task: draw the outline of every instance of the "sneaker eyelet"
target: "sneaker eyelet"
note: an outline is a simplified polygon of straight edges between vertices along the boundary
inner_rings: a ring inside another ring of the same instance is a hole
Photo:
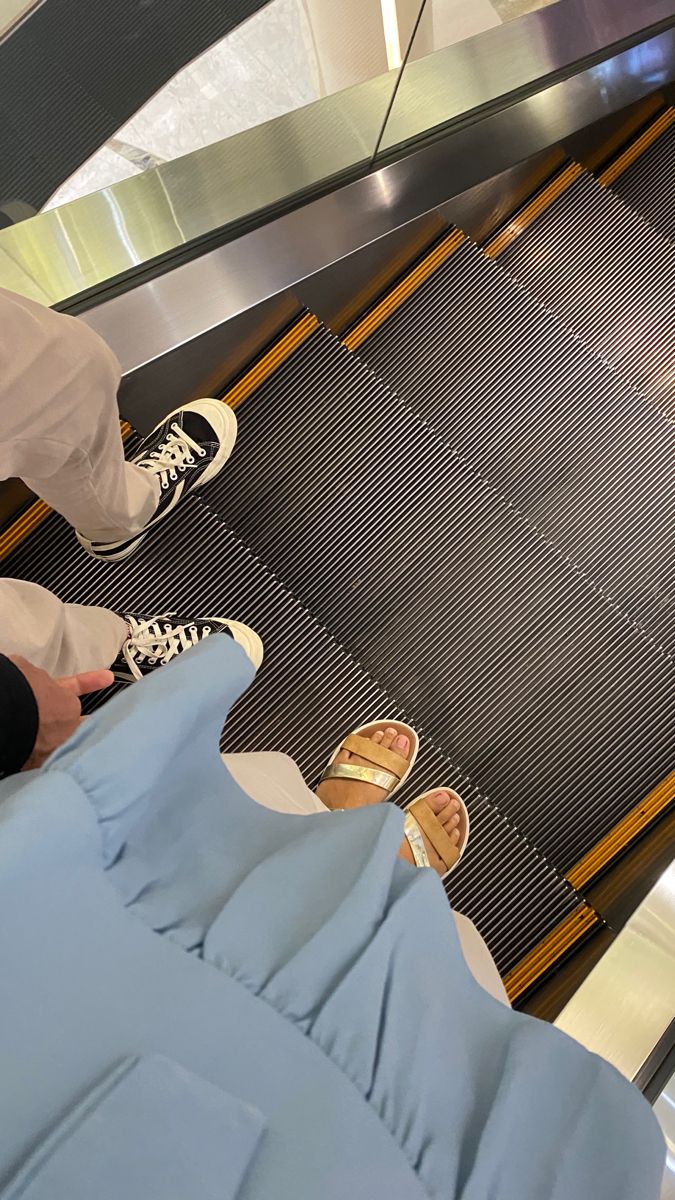
[[[205,457],[207,453],[208,452],[204,449],[200,447],[199,452],[200,457]]]
[[[162,490],[168,490],[169,485],[167,481],[162,481],[162,482],[161,486]]]

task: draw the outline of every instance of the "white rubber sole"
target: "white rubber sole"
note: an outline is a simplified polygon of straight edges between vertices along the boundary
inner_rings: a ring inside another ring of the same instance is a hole
[[[401,788],[408,778],[415,764],[419,751],[419,738],[415,730],[407,724],[393,720],[376,720],[361,726],[349,732],[362,736],[367,737],[379,729],[394,728],[400,733],[409,738],[413,749],[408,768],[401,780],[388,795],[389,799]],[[326,766],[332,765],[342,748],[342,742],[334,751]]]
[[[228,627],[232,634],[234,639],[244,650],[257,671],[262,664],[264,655],[263,641],[255,631],[243,623],[228,619],[220,618],[213,618],[214,624],[217,622]]]
[[[75,531],[78,542],[89,555],[97,561],[106,562],[117,562],[122,560],[135,553],[147,535],[145,531],[132,541],[124,544],[124,548],[117,553],[109,553],[104,555],[98,554],[93,550],[92,543],[82,535]]]
[[[449,870],[444,873],[440,878],[444,880],[458,867],[465,851],[469,840],[470,826],[470,820],[468,810],[465,803],[456,791],[449,787],[440,786],[427,791],[416,797],[406,806],[406,811],[413,804],[420,800],[425,800],[430,796],[440,791],[445,791],[458,800],[460,805],[460,810],[463,816],[463,834],[458,844],[459,856],[457,860]]]

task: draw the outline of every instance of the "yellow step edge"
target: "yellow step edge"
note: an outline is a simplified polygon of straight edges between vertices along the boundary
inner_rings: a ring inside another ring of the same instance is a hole
[[[43,501],[39,500],[30,505],[28,509],[0,535],[0,561],[6,557],[50,514],[51,510]]]
[[[585,885],[625,849],[656,819],[665,812],[675,798],[675,770],[662,781],[568,872],[566,878],[571,885],[577,889]]]
[[[503,982],[510,1000],[513,1004],[550,969],[566,953],[595,926],[603,925],[601,919],[596,912],[585,903],[581,903],[578,907],[527,954],[516,967],[505,976]]]
[[[389,292],[342,338],[343,344],[350,350],[355,350],[438,269],[461,244],[465,240],[465,236],[460,230],[454,230],[439,243]]]
[[[0,562],[6,557],[36,528],[48,517],[52,510],[43,500],[36,500],[0,535]],[[120,428],[122,439],[126,440],[133,432],[131,425],[125,421],[120,421]]]
[[[319,325],[318,319],[310,312],[302,317],[261,357],[223,397],[224,402],[234,409],[238,407],[255,390],[302,344]]]
[[[615,159],[596,176],[601,184],[609,186],[650,147],[665,131],[675,123],[675,107],[669,107],[654,121]]]
[[[256,364],[248,370],[235,386],[224,396],[224,402],[234,409],[277,368],[318,326],[319,322],[313,315],[307,314],[292,326]],[[42,500],[37,500],[0,535],[0,562],[5,558],[31,533],[47,518],[52,510]],[[122,437],[125,441],[133,432],[131,425],[123,420],[120,424]]]
[[[529,202],[510,220],[508,224],[483,246],[483,251],[488,257],[495,258],[500,254],[554,202],[562,193],[568,189],[583,172],[582,166],[577,163],[571,163],[561,171]]]

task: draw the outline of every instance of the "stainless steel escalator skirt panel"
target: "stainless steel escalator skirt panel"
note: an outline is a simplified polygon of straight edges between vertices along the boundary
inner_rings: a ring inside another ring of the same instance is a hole
[[[284,750],[298,761],[310,786],[314,786],[333,748],[347,732],[370,718],[405,717],[399,704],[318,619],[217,511],[211,484],[147,538],[139,554],[119,564],[100,564],[84,555],[64,521],[53,515],[2,564],[6,574],[35,581],[55,591],[63,600],[99,604],[121,611],[233,616],[253,626],[263,638],[266,658],[258,678],[228,720],[222,745],[229,752]],[[461,867],[451,877],[448,892],[458,909],[476,921],[504,974],[579,904],[579,897],[541,856],[480,796],[442,749],[423,737],[420,758],[401,802],[438,784],[455,785],[465,796],[471,812],[473,838]],[[267,502],[256,495],[262,466],[260,451],[243,446],[239,453],[247,480],[248,503],[264,514]],[[240,428],[245,431],[248,419],[246,405],[239,412]]]
[[[671,125],[648,149],[611,184],[612,190],[630,207],[646,220],[663,236],[675,245],[675,125]]]
[[[451,132],[437,152],[369,175],[334,196],[309,202],[298,224],[285,215],[272,220],[277,204],[312,187],[325,186],[348,166],[368,171],[393,78],[386,75],[170,163],[0,233],[0,284],[50,304],[66,302],[210,234],[217,236],[244,218],[264,227],[264,237],[246,241],[245,268],[221,249],[219,305],[207,280],[200,306],[203,330],[285,288],[379,236],[590,123],[646,95],[672,78],[675,70],[675,36],[670,28],[593,66],[523,98],[519,91],[558,71],[572,72],[574,63],[675,18],[675,0],[646,0],[638,8],[628,0],[596,2],[591,20],[585,0],[568,0],[441,51],[410,67],[412,79],[430,72],[443,81],[445,104],[429,113],[430,126],[451,123]],[[128,371],[178,344],[176,338],[196,336],[189,306],[155,289],[145,292],[143,336],[126,343],[112,309],[97,319]],[[184,275],[186,294],[195,299],[189,273]],[[405,118],[405,105],[396,106],[394,123]],[[495,106],[508,96],[509,105],[495,112]],[[137,323],[132,311],[126,329]]]
[[[609,190],[585,171],[499,257],[500,264],[524,287],[540,300],[595,353],[625,377],[660,410],[675,419],[675,248]]]
[[[556,1020],[556,1025],[591,1050],[609,1061],[629,1079],[634,1080],[675,1018],[675,862],[665,872]]]
[[[181,265],[106,300],[102,291],[84,301],[84,319],[108,341],[129,374],[269,298],[291,289],[304,302],[302,282],[337,261],[348,262],[349,256],[500,172],[561,141],[566,135],[653,92],[657,79],[675,76],[675,32],[669,30],[650,43],[657,65],[653,71],[636,72],[632,50],[616,57],[615,70],[604,77],[590,71],[555,85],[504,110],[452,131],[448,136],[327,195],[314,200]],[[83,288],[133,266],[113,237],[101,243],[106,266],[85,266],[86,281],[74,259],[75,275],[49,285],[41,251],[39,272],[18,246],[3,242],[6,231],[0,233],[0,283],[22,292],[35,290],[46,303],[75,296]],[[167,412],[188,384],[181,377],[178,355],[174,394],[167,397]],[[62,228],[49,243],[54,265],[54,246],[73,244]],[[31,222],[16,227],[13,237],[29,236]],[[143,259],[140,246],[133,261]],[[453,219],[450,205],[443,216]],[[32,252],[42,244],[40,235]]]

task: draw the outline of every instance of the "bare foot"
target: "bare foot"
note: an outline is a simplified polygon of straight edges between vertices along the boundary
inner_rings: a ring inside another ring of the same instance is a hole
[[[352,809],[383,802],[389,797],[387,791],[371,783],[339,778],[323,780],[317,788],[317,796],[328,809]],[[461,813],[459,799],[455,793],[449,790],[439,790],[426,797],[426,801],[455,845],[459,845],[461,829]],[[371,735],[372,741],[409,759],[411,752],[410,739],[391,725],[382,730],[378,730]],[[374,766],[370,761],[347,751],[341,750],[335,759],[335,763],[349,763],[353,765]],[[425,836],[425,844],[431,867],[441,875],[445,874],[447,868]],[[414,865],[414,858],[408,842],[405,838],[399,852],[401,857]]]
[[[330,809],[350,809],[383,802],[388,796],[387,791],[371,783],[339,778],[323,780],[317,788],[318,798]],[[410,739],[391,725],[382,730],[378,730],[371,735],[371,740],[384,748],[392,750],[404,758],[409,758],[411,753]],[[342,749],[335,759],[335,764],[348,763],[352,765],[374,767],[371,761]]]

